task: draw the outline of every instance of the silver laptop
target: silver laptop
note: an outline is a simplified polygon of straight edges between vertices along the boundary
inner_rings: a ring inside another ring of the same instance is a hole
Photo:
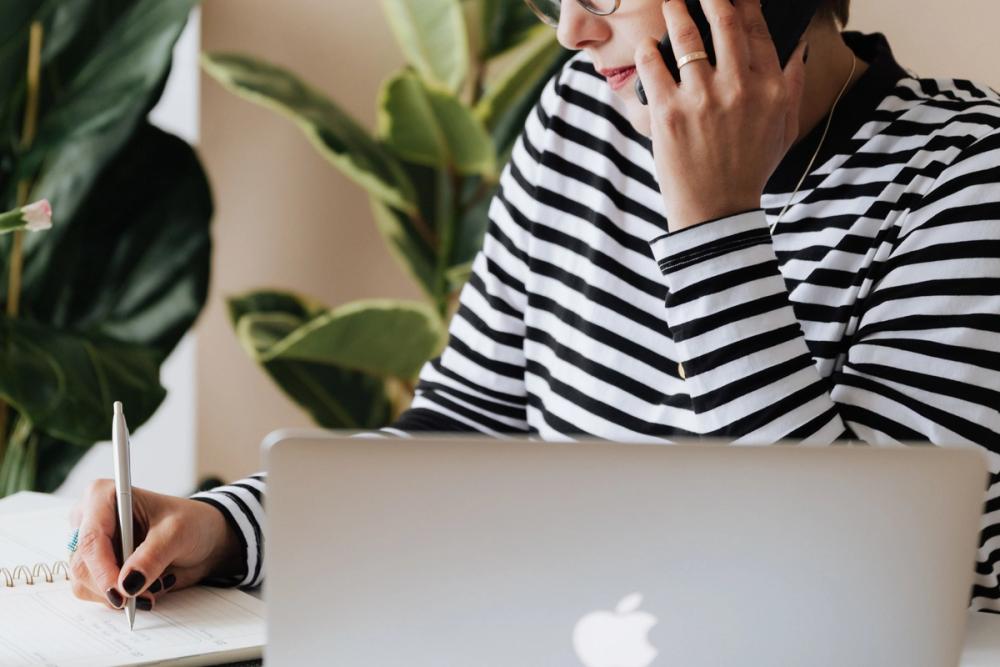
[[[959,664],[988,472],[982,455],[974,449],[923,447],[880,449],[865,447],[734,447],[708,444],[664,446],[594,442],[556,443],[459,438],[361,439],[320,432],[285,431],[274,434],[264,444],[268,473],[265,594],[269,635],[264,664],[400,667],[652,667],[800,667],[945,667]]]

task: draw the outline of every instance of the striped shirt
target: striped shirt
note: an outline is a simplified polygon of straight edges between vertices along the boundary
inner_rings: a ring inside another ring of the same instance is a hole
[[[547,86],[512,154],[489,212],[489,228],[451,324],[448,348],[423,368],[414,403],[389,432],[462,430],[486,433],[526,432],[542,439],[569,439],[582,434],[615,440],[666,442],[685,436],[716,436],[738,443],[768,444],[788,438],[822,446],[841,439],[886,446],[908,441],[984,448],[991,470],[971,607],[1000,613],[1000,99],[998,92],[965,80],[918,78],[898,66],[883,35],[846,32],[845,41],[870,67],[841,101],[815,164],[775,229],[770,231],[819,145],[825,121],[791,149],[767,184],[759,208],[668,234],[649,141],[630,126],[619,101],[584,53],[576,55]],[[247,564],[239,585],[255,585],[263,575],[261,476],[194,496],[221,508],[246,544]]]

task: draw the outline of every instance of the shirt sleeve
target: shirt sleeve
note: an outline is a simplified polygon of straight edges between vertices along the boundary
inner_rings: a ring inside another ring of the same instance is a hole
[[[828,378],[821,377],[808,348],[782,276],[763,212],[757,209],[655,238],[650,245],[669,289],[665,305],[694,407],[709,433],[742,442],[769,443],[785,438],[825,445],[845,436],[875,445],[920,440],[946,446],[981,446],[992,472],[984,513],[973,607],[1000,611],[1000,337],[1000,131],[968,144],[940,174],[924,196],[889,231],[866,275],[857,276],[858,301],[847,319],[857,323],[853,334],[844,336],[845,363]]]
[[[242,588],[252,588],[261,584],[264,575],[263,560],[263,536],[265,473],[258,473],[244,479],[192,495],[191,499],[209,504],[219,510],[229,525],[234,529],[244,554],[244,560],[239,574],[231,579],[208,579],[203,583],[220,586],[238,586]]]

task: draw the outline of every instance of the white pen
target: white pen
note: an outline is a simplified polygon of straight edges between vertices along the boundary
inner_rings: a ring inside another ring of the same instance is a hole
[[[133,554],[133,535],[132,490],[130,471],[129,436],[121,402],[115,401],[112,429],[112,439],[115,468],[115,486],[117,506],[122,544],[122,561],[123,563]],[[136,604],[135,597],[127,596],[124,608],[130,631],[133,630]]]

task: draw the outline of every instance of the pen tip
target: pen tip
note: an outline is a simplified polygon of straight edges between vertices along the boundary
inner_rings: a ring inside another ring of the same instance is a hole
[[[127,605],[125,609],[130,631],[132,631],[134,626],[135,612],[134,607],[131,608]]]

